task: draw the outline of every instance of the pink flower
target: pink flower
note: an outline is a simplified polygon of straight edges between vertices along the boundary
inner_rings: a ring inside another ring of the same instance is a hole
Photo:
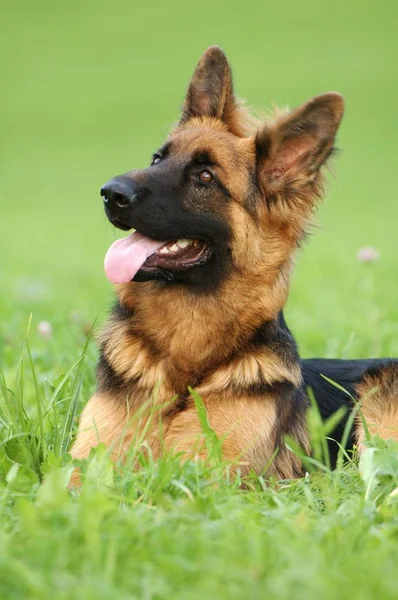
[[[50,322],[45,320],[38,322],[37,329],[37,331],[40,336],[44,339],[50,339],[52,336],[52,327]]]
[[[363,263],[371,263],[379,260],[380,256],[379,252],[376,248],[372,247],[368,246],[370,247],[363,247],[359,249],[357,253],[357,260]]]

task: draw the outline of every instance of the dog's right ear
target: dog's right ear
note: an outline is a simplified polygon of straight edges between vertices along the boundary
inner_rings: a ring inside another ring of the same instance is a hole
[[[190,83],[184,103],[180,123],[183,124],[195,117],[211,117],[223,121],[231,132],[238,135],[242,134],[238,122],[238,107],[233,93],[232,72],[224,52],[218,46],[211,46],[203,54],[197,66]]]

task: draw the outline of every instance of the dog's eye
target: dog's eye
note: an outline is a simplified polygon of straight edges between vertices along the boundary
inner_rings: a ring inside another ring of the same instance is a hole
[[[157,154],[155,154],[152,160],[151,166],[154,166],[160,163],[161,159],[161,156]]]
[[[211,172],[207,170],[203,170],[198,174],[198,178],[204,183],[209,183],[213,181],[213,176]]]

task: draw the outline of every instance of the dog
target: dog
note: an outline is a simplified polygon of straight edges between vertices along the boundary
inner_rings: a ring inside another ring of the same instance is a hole
[[[97,390],[84,409],[71,455],[82,460],[99,441],[107,445],[114,460],[122,460],[137,438],[145,441],[155,459],[171,450],[188,459],[206,457],[205,441],[192,389],[201,397],[210,426],[221,439],[223,459],[238,466],[243,476],[253,472],[286,480],[304,475],[301,460],[285,446],[284,439],[288,434],[308,455],[311,451],[307,420],[310,401],[306,390],[311,387],[323,420],[343,406],[348,413],[337,425],[328,446],[334,463],[347,419],[358,399],[370,433],[398,439],[398,361],[391,359],[368,360],[301,360],[295,342],[282,313],[287,299],[294,255],[306,236],[313,212],[323,196],[324,179],[322,169],[333,154],[336,133],[343,115],[344,103],[340,93],[328,93],[315,97],[291,112],[281,112],[263,124],[253,119],[234,95],[230,65],[220,47],[209,47],[202,56],[189,85],[179,121],[148,167],[115,177],[100,189],[107,218],[118,229],[135,231],[112,245],[105,259],[106,276],[116,285],[117,302],[100,337],[100,355],[97,372]],[[357,416],[347,445],[362,448],[366,437],[364,421]],[[338,388],[321,375],[339,384]]]

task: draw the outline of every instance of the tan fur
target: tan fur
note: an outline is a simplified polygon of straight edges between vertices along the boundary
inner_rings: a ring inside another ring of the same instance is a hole
[[[220,392],[229,387],[238,389],[250,385],[260,379],[266,383],[272,384],[277,381],[281,381],[285,380],[290,381],[296,385],[300,385],[301,379],[301,374],[298,365],[289,370],[286,365],[282,362],[280,358],[270,351],[263,351],[259,352],[246,353],[240,357],[219,368],[196,387],[196,391],[200,394],[205,394],[213,392]]]
[[[80,419],[78,436],[71,450],[72,457],[76,459],[81,459],[86,458],[89,454],[91,449],[101,443],[103,443],[112,450],[111,455],[114,460],[118,458],[121,450],[120,446],[123,442],[127,433],[126,429],[128,421],[129,408],[127,402],[116,403],[114,398],[109,398],[107,395],[96,393],[89,401],[86,405]],[[78,469],[74,470],[69,486],[76,487],[80,484],[80,473]]]
[[[210,426],[214,429],[219,438],[223,440],[222,445],[224,459],[232,463],[238,459],[241,469],[245,473],[252,469],[258,473],[262,473],[266,464],[273,452],[274,446],[273,429],[276,417],[275,407],[272,401],[268,402],[264,399],[248,398],[232,398],[214,395],[209,395],[204,401]],[[192,458],[196,455],[206,456],[204,448],[203,436],[196,410],[192,408],[176,415],[172,420],[165,435],[165,444],[167,448],[184,453],[186,457]],[[247,408],[250,401],[250,408],[249,414]],[[268,426],[264,427],[265,422]]]
[[[81,459],[87,457],[91,448],[102,442],[111,449],[111,456],[115,461],[123,457],[132,443],[143,442],[142,434],[144,430],[146,444],[150,444],[152,457],[156,460],[164,450],[181,453],[185,459],[207,458],[207,452],[202,429],[192,399],[188,409],[169,416],[161,413],[151,417],[144,414],[135,419],[122,400],[95,395],[86,406],[81,419],[78,438],[71,452],[73,458]],[[277,416],[275,404],[272,398],[234,398],[227,394],[211,394],[202,396],[210,426],[222,441],[223,459],[232,465],[233,470],[239,469],[243,476],[252,471],[262,475],[266,466],[268,476],[273,475],[280,479],[292,478],[300,474],[301,467],[297,458],[290,453],[285,452],[278,455],[272,464],[270,460],[275,451],[275,428]],[[304,430],[299,434],[305,450],[309,452],[307,432]],[[80,473],[76,469],[71,482],[72,487],[80,484]]]
[[[360,399],[362,416],[365,420],[370,435],[376,435],[386,439],[393,439],[398,441],[398,365],[392,365],[384,367],[375,375],[366,375],[362,383],[357,386],[357,391]],[[365,447],[366,432],[361,416],[358,414],[356,422],[356,441],[361,452]]]
[[[113,461],[123,460],[129,449],[133,445],[138,448],[144,443],[149,446],[154,457],[157,458],[161,455],[163,425],[162,420],[162,412],[152,408],[156,402],[156,390],[148,394],[144,394],[135,398],[136,402],[132,402],[130,398],[124,394],[112,395],[103,392],[95,394],[86,405],[80,419],[78,436],[71,450],[72,458],[80,460],[86,458],[89,454],[91,449],[101,443],[110,449],[110,455]],[[73,474],[70,484],[73,488],[80,484],[80,473],[77,468]],[[137,405],[139,399],[141,405]]]

